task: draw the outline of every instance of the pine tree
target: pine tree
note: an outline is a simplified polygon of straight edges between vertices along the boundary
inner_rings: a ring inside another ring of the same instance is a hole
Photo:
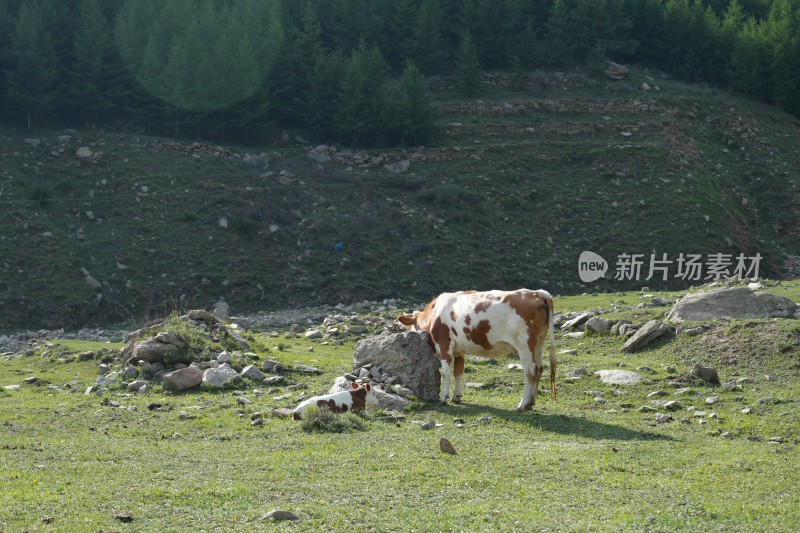
[[[475,46],[473,42],[469,31],[467,30],[463,35],[456,53],[456,65],[461,83],[461,90],[465,96],[474,96],[478,93],[480,86],[482,69]]]
[[[309,102],[307,120],[310,127],[318,134],[340,136],[343,132],[339,118],[339,104],[342,92],[342,84],[345,70],[348,60],[338,51],[333,53],[325,52],[319,52],[316,58],[310,74],[308,91],[309,95]]]
[[[57,59],[50,33],[37,0],[25,0],[21,5],[10,37],[9,68],[4,70],[7,86],[7,99],[26,112],[28,130],[32,125],[32,116],[45,114],[53,109],[56,95]]]
[[[384,85],[388,72],[388,68],[378,48],[367,49],[363,39],[358,48],[354,50],[344,72],[339,103],[341,113],[340,117],[343,134],[350,137],[354,143],[362,140],[379,142],[379,137],[382,126],[380,120],[384,113],[383,105]]]
[[[414,61],[423,71],[428,72],[439,66],[444,58],[445,48],[445,41],[443,37],[444,25],[444,14],[439,0],[422,0],[420,5],[415,23],[413,27],[412,40],[410,44],[410,56],[406,58]]]
[[[241,0],[233,4],[220,3],[209,0],[174,0],[162,3],[151,0],[128,0],[119,14],[115,35],[121,54],[136,75],[138,80],[150,93],[182,110],[207,112],[225,108],[254,94],[265,80],[276,58],[283,35],[277,0]]]
[[[393,111],[395,115],[395,127],[403,144],[409,137],[415,145],[431,138],[435,131],[436,113],[428,89],[427,81],[421,71],[415,64],[408,62],[399,80],[396,97],[392,100],[395,104]]]

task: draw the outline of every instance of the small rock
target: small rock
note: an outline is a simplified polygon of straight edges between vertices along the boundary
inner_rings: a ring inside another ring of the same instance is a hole
[[[241,377],[246,378],[257,381],[262,381],[265,379],[265,375],[254,365],[248,365],[243,369],[241,373]]]
[[[441,438],[440,439],[440,448],[443,453],[453,454],[457,453],[456,452],[453,446],[450,442],[450,441],[443,437]]]
[[[434,428],[435,427],[435,423],[431,421],[426,421],[420,425],[421,429],[425,430],[429,430]]]
[[[576,378],[578,378],[584,376],[588,374],[587,370],[584,368],[579,368],[569,371],[566,375],[567,377]]]
[[[293,367],[294,371],[303,373],[312,374],[320,374],[323,372],[316,368],[311,366],[301,365],[296,365]]]
[[[743,414],[750,414],[752,411],[753,410],[749,407],[745,408],[744,408],[739,411]]]
[[[289,511],[275,509],[262,516],[260,520],[271,520],[276,521],[293,520],[299,520],[299,516]]]
[[[712,367],[706,366],[698,362],[694,367],[692,371],[692,375],[699,377],[705,381],[709,383],[715,384],[719,385],[721,382],[718,374],[716,370]]]
[[[655,421],[658,423],[664,423],[669,422],[673,420],[673,417],[670,415],[662,413],[657,413],[655,416]]]
[[[611,369],[613,370],[600,370],[593,373],[599,376],[603,383],[615,385],[634,385],[640,382],[644,378],[641,375],[631,371]]]
[[[726,439],[731,440],[733,439],[733,436],[731,432],[729,431],[727,431],[723,433],[722,432],[721,437]]]
[[[278,408],[271,412],[272,416],[278,418],[291,418],[293,413],[293,409],[289,408]]]
[[[676,410],[681,408],[682,406],[680,402],[676,400],[673,400],[669,401],[664,404],[664,408],[668,410]]]
[[[719,401],[719,397],[713,396],[714,397],[710,397],[706,398],[706,404],[711,405],[712,405],[718,402]]]
[[[116,513],[113,517],[116,519],[126,523],[130,522],[134,520],[134,515],[130,512],[118,512],[120,513]]]
[[[664,391],[658,390],[659,391],[654,391],[648,394],[647,397],[650,398],[654,398],[666,396],[669,394]]]
[[[769,443],[777,444],[781,444],[784,442],[784,438],[781,436],[774,436],[769,438]]]

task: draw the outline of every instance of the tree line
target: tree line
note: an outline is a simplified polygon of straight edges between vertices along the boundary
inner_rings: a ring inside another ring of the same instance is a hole
[[[0,120],[15,124],[103,123],[110,120],[138,121],[153,132],[245,139],[276,127],[305,128],[318,135],[359,144],[423,143],[434,134],[435,114],[427,88],[431,76],[457,74],[464,94],[479,92],[481,69],[521,71],[575,64],[600,69],[610,61],[648,65],[681,78],[742,92],[800,115],[800,0],[119,0],[0,0]]]

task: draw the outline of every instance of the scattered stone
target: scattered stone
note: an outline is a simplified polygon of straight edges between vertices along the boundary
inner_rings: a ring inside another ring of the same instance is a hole
[[[88,147],[84,146],[78,148],[75,154],[78,158],[82,159],[91,158],[93,154],[92,150]]]
[[[431,421],[425,421],[420,425],[421,429],[425,430],[429,430],[434,428],[435,427],[435,423]]]
[[[612,61],[604,71],[603,69],[603,74],[607,77],[613,80],[623,80],[627,75],[629,73],[629,69]]]
[[[733,435],[732,432],[728,431],[725,432],[721,434],[721,437],[726,439],[731,440],[733,439]]]
[[[719,397],[715,396],[710,397],[706,398],[706,404],[711,405],[712,405],[718,402],[719,401]]]
[[[440,450],[444,453],[453,454],[457,453],[456,452],[453,446],[448,439],[447,439],[443,437],[441,438],[440,439]]]
[[[704,365],[698,362],[694,367],[692,371],[692,375],[698,377],[707,382],[718,385],[721,383],[719,376],[716,370],[712,367]]]
[[[655,421],[658,423],[664,423],[669,422],[673,420],[673,418],[671,415],[663,413],[659,413],[655,414]]]
[[[569,371],[566,375],[566,377],[573,378],[579,378],[588,374],[588,373],[586,369],[581,367],[581,368],[576,369]]]
[[[221,365],[217,368],[208,368],[203,374],[202,380],[203,382],[216,387],[221,387],[241,378],[239,375],[231,366],[226,363]]]
[[[749,407],[748,407],[741,409],[740,413],[741,412],[743,414],[750,414],[752,411],[753,410]]]
[[[267,359],[262,362],[262,371],[273,374],[279,372],[282,368],[281,364],[273,359]]]
[[[317,329],[313,329],[305,332],[304,337],[307,339],[319,339],[324,337],[323,332]]]
[[[114,518],[121,521],[121,522],[128,523],[133,521],[134,519],[134,515],[130,512],[125,511],[127,512],[121,512],[114,514]]]
[[[562,330],[568,330],[580,328],[582,326],[593,316],[589,313],[583,313],[563,324],[561,327]]]
[[[784,442],[784,438],[781,436],[774,436],[769,438],[769,443],[774,444],[781,444]]]
[[[577,355],[578,353],[579,352],[575,349],[564,349],[559,352],[560,355]]]
[[[595,316],[591,318],[586,322],[584,326],[586,331],[597,333],[602,333],[609,332],[615,324],[615,321]]]
[[[293,414],[294,409],[290,408],[277,408],[271,411],[272,417],[281,418],[291,418]]]
[[[228,364],[233,363],[234,359],[232,355],[227,351],[223,351],[218,355],[216,359],[218,363],[223,364],[227,363]]]
[[[593,373],[599,376],[603,383],[614,385],[634,385],[640,382],[643,378],[643,376],[637,373],[631,371],[614,369],[612,370],[600,370]]]
[[[668,331],[668,328],[659,320],[651,320],[643,326],[626,341],[622,348],[622,352],[632,352],[645,346]]]
[[[665,391],[659,390],[658,391],[654,391],[648,394],[647,397],[650,398],[656,398],[666,396],[669,394]]]
[[[303,365],[295,365],[293,368],[294,371],[307,374],[322,374],[322,371],[317,368],[311,366]]]
[[[162,404],[158,402],[151,402],[147,404],[147,409],[151,411],[159,409],[162,407]]]
[[[190,366],[165,374],[162,379],[162,383],[164,390],[181,391],[190,389],[199,385],[203,380],[204,374],[199,368]]]
[[[685,296],[675,304],[666,317],[667,321],[704,320],[723,318],[761,318],[790,317],[795,313],[797,306],[793,301],[785,297],[763,292],[755,292],[745,287],[733,287],[689,294]]]
[[[646,412],[653,412],[657,411],[657,409],[651,406],[644,405],[639,407],[639,411]]]
[[[241,377],[250,379],[256,381],[263,381],[265,378],[265,374],[254,365],[248,365],[243,369],[241,373]]]
[[[683,406],[682,405],[679,401],[675,400],[672,400],[667,402],[663,405],[665,409],[672,411],[679,409]]]
[[[262,516],[260,520],[284,521],[287,520],[295,521],[300,519],[299,516],[289,511],[275,509]]]

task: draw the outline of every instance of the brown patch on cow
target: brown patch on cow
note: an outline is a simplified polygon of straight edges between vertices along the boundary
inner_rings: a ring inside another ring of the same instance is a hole
[[[455,357],[454,366],[454,376],[458,377],[463,375],[464,371],[465,363],[465,359],[463,356]]]
[[[360,410],[364,410],[365,406],[367,391],[366,387],[359,387],[359,388],[349,391],[351,395],[353,404],[352,405],[352,410],[355,411]]]
[[[550,310],[546,301],[537,293],[533,291],[515,291],[503,297],[503,302],[507,303],[524,321],[527,325],[528,329],[528,347],[536,361],[542,356],[540,352],[544,341],[544,335],[547,330]]]
[[[339,405],[332,399],[327,400],[319,400],[316,402],[319,409],[325,408],[332,412],[338,413],[342,413],[348,411],[348,406],[344,405]]]
[[[476,313],[486,312],[489,307],[491,306],[493,302],[489,300],[482,300],[476,304],[474,308]]]
[[[488,339],[488,333],[491,329],[491,323],[487,320],[481,320],[475,327],[471,329],[467,335],[467,338],[472,342],[487,350],[491,350],[492,346]]]
[[[471,323],[471,315],[467,315],[464,321],[466,325],[470,325]]]
[[[439,355],[440,359],[445,360],[448,364],[452,364],[452,358],[449,353],[449,349],[451,344],[450,330],[448,326],[442,322],[440,318],[437,317],[428,333],[439,350]]]
[[[450,315],[450,317],[452,321],[456,321],[456,314],[454,310],[451,310]]]

